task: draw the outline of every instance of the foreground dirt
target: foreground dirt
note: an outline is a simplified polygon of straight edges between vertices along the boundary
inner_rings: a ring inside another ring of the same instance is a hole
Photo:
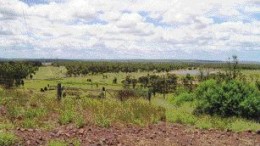
[[[151,146],[185,146],[189,145],[200,146],[222,146],[226,145],[239,146],[260,146],[260,134],[255,133],[250,131],[238,133],[231,132],[227,131],[211,130],[202,130],[187,126],[176,124],[168,124],[162,121],[161,123],[148,126],[149,127],[139,127],[130,125],[126,126],[113,126],[109,128],[104,128],[93,126],[85,126],[84,128],[78,129],[70,125],[66,126],[59,127],[51,131],[43,131],[35,129],[18,129],[14,132],[22,139],[22,145],[28,145],[32,146],[45,145],[49,140],[54,139],[64,140],[69,142],[74,138],[80,139],[82,146],[94,145],[98,145],[102,146],[105,145],[128,146],[148,145]]]

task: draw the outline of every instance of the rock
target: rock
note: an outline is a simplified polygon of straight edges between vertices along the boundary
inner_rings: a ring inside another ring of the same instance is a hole
[[[63,132],[64,131],[60,130],[57,132],[58,137],[59,136],[63,134]]]
[[[41,136],[39,139],[39,140],[44,141],[44,138]]]
[[[260,130],[258,130],[257,129],[256,134],[260,135]]]
[[[155,138],[154,134],[153,136],[152,134],[150,137],[151,140]]]
[[[69,137],[70,137],[70,134],[69,133],[65,133],[66,136]]]
[[[232,130],[230,129],[226,129],[226,132],[232,132]]]
[[[31,143],[30,140],[27,140],[26,143],[28,145],[32,144]]]
[[[84,134],[84,129],[81,129],[77,132],[82,135]]]
[[[42,142],[40,140],[36,140],[36,143],[39,144]]]
[[[33,132],[35,130],[31,129],[28,129],[29,132]]]
[[[52,132],[49,134],[52,136],[56,136],[56,134]]]

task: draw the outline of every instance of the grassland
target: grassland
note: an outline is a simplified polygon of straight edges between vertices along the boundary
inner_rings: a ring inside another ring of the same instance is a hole
[[[148,74],[148,72],[139,72],[127,74],[125,73],[106,73],[107,78],[100,74],[77,77],[66,77],[66,69],[62,67],[45,66],[47,67],[40,67],[39,71],[35,74],[33,79],[25,79],[25,86],[14,90],[4,90],[0,88],[0,116],[0,145],[10,145],[16,142],[18,138],[11,133],[12,129],[22,128],[50,130],[58,126],[71,124],[75,127],[80,128],[86,125],[96,125],[102,127],[109,127],[114,124],[130,124],[142,126],[146,126],[160,121],[166,117],[166,121],[172,123],[177,123],[194,126],[201,129],[214,129],[229,130],[237,132],[250,130],[251,131],[256,131],[260,129],[260,123],[239,118],[222,118],[215,116],[202,115],[198,116],[193,114],[195,107],[193,102],[184,102],[180,104],[176,104],[175,99],[176,94],[168,94],[164,99],[162,94],[157,94],[152,99],[151,105],[146,99],[135,99],[124,102],[119,101],[108,94],[106,99],[100,99],[90,98],[89,95],[94,94],[99,95],[97,91],[104,87],[115,90],[122,89],[121,82],[128,74],[135,78]],[[55,86],[60,83],[65,87],[76,87],[83,90],[76,90],[78,96],[68,95],[60,102],[56,100],[56,91],[52,90],[40,93],[40,89],[49,86]],[[248,71],[246,70],[242,73],[246,74],[248,80],[255,80],[260,79],[260,71]],[[49,141],[49,145],[57,145],[63,141]],[[113,85],[112,81],[116,76],[118,83]],[[96,91],[86,91],[82,89],[92,89]],[[93,82],[87,82],[89,78]]]
[[[197,116],[192,113],[194,109],[194,103],[190,102],[185,103],[180,105],[176,105],[174,101],[174,94],[168,94],[165,100],[161,94],[157,94],[156,97],[152,97],[152,104],[155,106],[160,106],[166,108],[166,118],[168,122],[178,123],[192,125],[204,129],[216,128],[217,129],[228,129],[234,131],[243,131],[250,130],[255,131],[260,129],[260,124],[256,122],[251,121],[239,118],[227,118],[213,117],[206,115],[201,116]],[[124,76],[130,75],[135,78],[148,74],[148,72],[142,72],[126,74],[127,73],[116,73],[118,74],[110,73],[106,73],[107,78],[103,78],[103,75],[99,74],[95,75],[90,75],[83,77],[65,77],[66,70],[62,67],[41,67],[39,71],[36,74],[34,80],[26,80],[25,88],[33,89],[37,91],[41,88],[45,87],[48,84],[55,85],[60,81],[64,86],[85,88],[88,89],[99,89],[103,86],[109,89],[121,89],[122,87],[121,81],[126,77]],[[245,74],[247,79],[252,81],[260,79],[260,71],[256,70],[243,70],[242,73]],[[118,84],[112,84],[112,80],[116,77],[118,78]],[[55,96],[55,92],[47,92],[48,96]],[[87,79],[91,79],[92,83],[87,82]],[[56,81],[51,79],[57,77]],[[179,76],[183,76],[181,73]],[[100,86],[95,86],[98,84]]]

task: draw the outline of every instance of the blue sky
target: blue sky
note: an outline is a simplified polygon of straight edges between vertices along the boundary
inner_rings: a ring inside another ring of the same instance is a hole
[[[0,58],[57,58],[80,59],[193,59],[224,60],[233,55],[237,55],[241,60],[254,61],[260,61],[260,2],[256,0],[210,0],[202,2],[198,0],[155,0],[96,0],[92,1],[88,0],[0,0]]]

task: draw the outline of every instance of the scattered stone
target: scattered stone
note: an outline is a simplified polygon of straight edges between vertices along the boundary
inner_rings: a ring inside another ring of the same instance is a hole
[[[82,135],[84,134],[84,129],[81,129],[77,132]]]
[[[68,133],[66,133],[64,134],[68,137],[72,136]]]
[[[58,137],[59,136],[63,134],[63,132],[64,131],[60,130],[57,132]]]
[[[31,143],[30,140],[27,140],[26,143],[28,145],[32,144]]]

